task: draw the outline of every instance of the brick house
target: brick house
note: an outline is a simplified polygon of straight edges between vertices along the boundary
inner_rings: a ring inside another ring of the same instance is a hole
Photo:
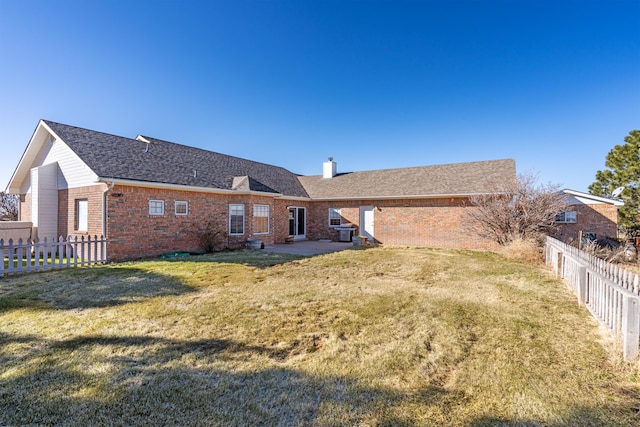
[[[616,239],[618,232],[617,227],[618,207],[623,205],[623,201],[596,196],[572,190],[566,189],[562,191],[567,196],[567,207],[565,212],[560,212],[555,219],[557,229],[554,236],[563,241],[578,241],[581,232],[584,240]]]
[[[210,219],[224,235],[224,246],[232,248],[243,247],[249,237],[260,239],[267,245],[301,239],[340,239],[340,227],[350,227],[375,242],[390,245],[483,249],[493,247],[495,243],[470,232],[466,226],[465,211],[470,209],[469,196],[491,193],[499,184],[516,179],[515,161],[511,159],[344,173],[338,173],[336,164],[331,158],[322,165],[323,175],[300,176],[283,168],[139,135],[133,139],[42,120],[38,124],[6,190],[20,196],[20,220],[33,222],[38,237],[105,235],[108,239],[108,256],[111,261],[154,256],[173,251],[198,251],[198,238],[188,231],[194,226]]]

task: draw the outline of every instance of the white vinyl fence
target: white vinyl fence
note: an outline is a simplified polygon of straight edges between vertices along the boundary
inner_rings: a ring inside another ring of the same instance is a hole
[[[638,356],[640,349],[640,285],[638,275],[630,272],[553,238],[547,237],[545,248],[546,256],[546,263],[552,267],[557,277],[562,278],[569,288],[576,293],[579,304],[586,306],[595,318],[617,338],[621,339],[623,347],[624,359],[633,360]]]
[[[69,236],[66,240],[62,237],[56,240],[56,238],[31,241],[19,239],[15,244],[11,238],[6,242],[0,239],[0,277],[5,275],[47,270],[57,268],[66,268],[91,265],[106,262],[107,258],[106,244],[107,240],[103,236],[74,237]]]

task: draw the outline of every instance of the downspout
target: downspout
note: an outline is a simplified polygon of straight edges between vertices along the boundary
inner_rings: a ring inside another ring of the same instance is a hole
[[[106,225],[107,215],[107,204],[106,206],[107,198],[107,192],[113,189],[115,183],[113,180],[102,193],[102,238],[107,238],[107,229]],[[106,250],[106,243],[104,244],[105,252],[103,255],[103,259],[108,262],[108,253]]]

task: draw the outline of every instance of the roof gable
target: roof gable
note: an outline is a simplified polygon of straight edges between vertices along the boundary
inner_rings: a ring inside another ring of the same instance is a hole
[[[59,188],[66,188],[76,186],[86,185],[87,180],[93,183],[97,180],[97,176],[91,169],[42,119],[38,124],[7,186],[7,191],[16,194],[24,192],[29,182],[30,172],[32,168],[55,162],[57,162],[62,170],[59,176]]]
[[[47,121],[44,121],[101,179],[116,179],[228,190],[233,190],[234,176],[249,176],[249,190],[302,197],[308,196],[298,181],[296,175],[283,168],[148,137],[132,139]]]

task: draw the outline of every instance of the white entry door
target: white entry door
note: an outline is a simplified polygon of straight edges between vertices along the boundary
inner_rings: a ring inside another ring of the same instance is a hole
[[[372,243],[374,240],[374,206],[364,206],[360,208],[360,235],[368,238]]]

